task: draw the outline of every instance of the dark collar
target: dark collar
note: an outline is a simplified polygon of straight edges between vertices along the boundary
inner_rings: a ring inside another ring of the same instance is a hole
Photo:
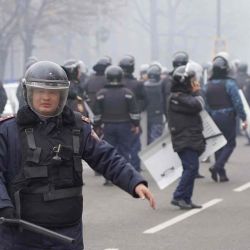
[[[38,115],[34,112],[32,111],[28,105],[26,105],[19,109],[17,113],[16,119],[19,126],[31,126],[41,122],[42,121]],[[65,106],[62,113],[58,116],[49,118],[46,120],[47,123],[52,122],[57,124],[57,126],[64,125],[75,125],[75,117],[74,113],[69,107]]]

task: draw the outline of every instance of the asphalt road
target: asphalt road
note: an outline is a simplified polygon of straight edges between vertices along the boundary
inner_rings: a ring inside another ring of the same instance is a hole
[[[246,140],[242,137],[238,137],[238,145],[226,167],[230,181],[226,183],[216,183],[211,180],[208,168],[212,163],[202,163],[200,172],[205,175],[205,179],[199,179],[196,181],[193,199],[195,203],[204,205],[203,210],[198,210],[184,211],[170,205],[172,193],[176,186],[176,182],[164,190],[160,190],[146,170],[142,173],[148,181],[151,191],[153,192],[157,202],[157,209],[153,210],[148,206],[147,201],[132,198],[131,196],[114,186],[110,187],[103,186],[104,179],[99,176],[95,176],[92,170],[88,168],[84,168],[84,179],[86,183],[84,187],[84,212],[83,216],[84,226],[84,241],[86,250],[250,250],[250,146],[245,146]]]

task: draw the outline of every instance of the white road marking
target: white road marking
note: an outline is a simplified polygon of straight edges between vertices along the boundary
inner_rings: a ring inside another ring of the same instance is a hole
[[[250,188],[250,182],[249,182],[245,184],[233,190],[233,191],[238,192],[244,191],[245,190],[249,188]]]
[[[103,249],[106,250],[120,250],[117,248],[106,248],[108,249]]]
[[[204,210],[222,201],[224,199],[221,199],[217,198],[219,199],[214,199],[204,204],[203,204],[201,209],[195,209],[189,210],[189,211],[171,219],[163,223],[149,229],[143,232],[145,234],[151,234],[156,233],[179,222],[187,218]]]

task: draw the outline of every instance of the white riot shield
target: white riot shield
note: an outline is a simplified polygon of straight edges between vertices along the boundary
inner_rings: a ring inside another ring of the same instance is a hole
[[[227,142],[225,138],[210,116],[205,110],[204,110],[200,112],[200,115],[202,119],[203,125],[203,135],[206,141],[206,148],[202,155],[200,157],[201,160],[207,159],[207,157],[211,156],[211,155],[224,146]]]
[[[182,165],[177,153],[174,153],[170,136],[166,131],[162,136],[152,143],[139,153],[139,157],[141,158],[142,162],[153,178],[156,182],[159,188],[163,189],[168,186],[178,178],[181,176],[182,170]]]
[[[249,139],[250,135],[250,109],[247,101],[242,90],[239,90],[240,97],[242,101],[243,105],[243,107],[245,111],[247,118],[248,128],[247,126],[246,132]]]
[[[152,176],[155,181],[160,189],[164,189],[172,183],[181,176],[182,172],[182,165],[177,153],[173,151],[170,134],[166,131],[162,136],[139,153],[139,157],[146,168]],[[204,159],[211,155],[226,144],[226,140],[220,131],[206,111],[202,111],[200,115],[202,119],[204,129],[203,134],[206,140],[206,148],[205,152],[201,155],[200,159]]]

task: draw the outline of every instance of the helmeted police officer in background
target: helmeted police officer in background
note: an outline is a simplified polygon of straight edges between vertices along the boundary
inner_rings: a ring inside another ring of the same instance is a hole
[[[37,250],[42,249],[69,250],[83,250],[82,219],[82,173],[81,160],[83,159],[93,168],[115,184],[135,197],[146,198],[150,200],[151,207],[155,207],[155,202],[153,196],[146,186],[146,182],[122,156],[108,143],[99,139],[92,130],[87,118],[65,106],[69,89],[69,82],[66,74],[62,67],[54,63],[46,61],[36,63],[29,68],[25,75],[24,90],[28,105],[21,108],[18,112],[16,117],[1,120],[0,128],[0,217],[11,218],[16,217],[50,228],[57,232],[75,239],[75,243],[71,245],[56,242],[38,234],[3,225],[0,226],[0,235],[1,249],[10,250]]]
[[[189,61],[189,55],[184,51],[178,51],[174,53],[172,63],[173,68],[172,72],[169,73],[172,75],[176,68],[181,66],[185,66]]]
[[[86,116],[88,115],[84,102],[85,97],[84,96],[84,83],[80,81],[81,74],[80,65],[79,61],[72,59],[63,64],[63,68],[65,71],[70,82],[69,93],[68,92],[67,104],[73,111],[77,111],[81,113]]]
[[[211,78],[209,79],[207,83],[204,87],[204,95],[206,102],[207,109],[210,114],[218,127],[221,131],[227,140],[227,144],[215,153],[215,163],[210,169],[212,179],[217,182],[219,177],[220,182],[225,182],[229,180],[225,169],[225,165],[233,151],[236,145],[236,115],[238,115],[243,122],[243,127],[246,128],[247,126],[246,118],[246,114],[243,108],[242,102],[240,98],[237,85],[235,80],[230,77],[230,69],[229,62],[227,58],[219,55],[213,59],[212,72]]]
[[[248,73],[248,66],[246,63],[244,66],[240,66],[242,72],[242,76],[243,75],[245,80],[244,81],[245,83],[243,87],[243,91],[247,100],[247,101],[250,106],[250,77]]]
[[[139,131],[139,126],[140,116],[136,102],[133,92],[124,86],[122,81],[123,75],[122,69],[118,66],[110,66],[106,69],[105,76],[106,74],[107,84],[97,93],[96,100],[94,111],[94,127],[100,127],[104,125],[103,131],[104,139],[116,148],[121,155],[122,155],[129,161],[131,156],[130,155],[131,145],[133,138],[133,134],[135,130]]]
[[[184,51],[178,51],[173,54],[172,64],[173,68],[172,71],[169,72],[168,77],[167,76],[164,80],[163,78],[163,83],[165,94],[165,99],[167,100],[171,92],[171,87],[173,79],[172,78],[174,72],[176,68],[180,66],[184,66],[188,63],[189,59],[189,55]],[[165,107],[166,105],[166,109],[167,111],[167,106],[168,104],[166,101]]]
[[[102,89],[107,82],[105,76],[105,71],[107,67],[111,65],[111,58],[104,56],[99,59],[93,67],[93,69],[95,72],[95,74],[91,75],[89,79],[86,83],[85,88],[86,95],[88,96],[88,104],[93,112],[94,105],[96,98],[96,93],[101,89]]]
[[[26,105],[25,96],[24,98],[23,89],[22,82],[23,78],[22,77],[19,81],[19,84],[16,91],[16,95],[19,105],[19,109],[25,105]],[[26,63],[25,64],[25,71],[32,65],[37,62],[38,62],[38,59],[34,56],[32,56],[28,58]]]
[[[147,143],[150,144],[155,140],[162,135],[163,130],[164,126],[164,114],[166,118],[166,102],[165,98],[166,98],[161,77],[161,70],[160,66],[154,64],[149,67],[147,71],[148,79],[144,84],[145,99],[147,116]]]
[[[136,102],[138,106],[139,110],[139,112],[141,112],[144,105],[144,100],[143,87],[141,83],[135,78],[133,74],[135,69],[135,58],[131,55],[125,55],[119,62],[119,66],[123,69],[124,73],[124,76],[122,81],[125,87],[131,90],[136,98]],[[141,145],[140,138],[141,131],[137,129],[132,128],[133,130],[133,138],[132,143],[130,149],[131,160],[131,164],[135,167],[137,171],[141,171],[140,160],[138,154],[141,149]]]

